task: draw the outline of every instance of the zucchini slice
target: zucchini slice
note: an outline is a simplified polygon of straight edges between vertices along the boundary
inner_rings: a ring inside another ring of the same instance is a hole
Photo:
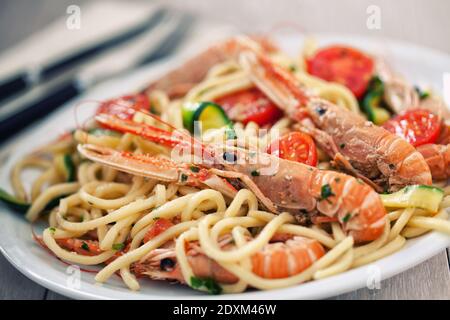
[[[385,122],[390,119],[390,113],[386,109],[382,107],[383,104],[384,86],[383,82],[377,77],[373,77],[371,81],[368,89],[362,101],[361,102],[361,106],[370,121],[377,125],[381,125]]]
[[[28,211],[31,206],[31,204],[24,201],[18,199],[9,193],[4,190],[0,188],[0,202],[2,202],[16,212],[22,213],[24,214]],[[59,205],[60,200],[63,198],[68,196],[68,193],[67,195],[63,195],[56,197],[48,202],[46,205],[44,210],[50,210]]]
[[[64,177],[65,181],[70,182],[75,181],[75,165],[72,158],[70,154],[60,154],[55,157],[55,164],[59,173]]]
[[[435,187],[423,185],[411,185],[413,186],[408,186],[398,191],[391,194],[384,194],[380,195],[384,205],[391,208],[398,208],[415,207],[427,210],[433,212],[437,212],[442,201],[444,196],[444,192],[442,189]]]
[[[20,200],[15,197],[4,190],[0,188],[0,201],[2,202],[15,211],[19,212],[24,213],[29,209],[31,205],[28,203],[22,200]]]
[[[388,120],[389,120],[390,116],[389,112],[385,109],[380,106],[382,99],[382,95],[378,92],[373,91],[367,94],[364,98],[362,103],[364,112],[367,114],[368,120],[372,121],[375,125],[381,125]]]
[[[203,132],[212,129],[216,129],[221,128],[225,126],[229,127],[233,126],[231,122],[224,111],[221,106],[211,102],[201,102],[199,103],[187,103],[183,105],[182,114],[184,127],[188,129],[192,133],[200,129],[198,126],[201,122]]]

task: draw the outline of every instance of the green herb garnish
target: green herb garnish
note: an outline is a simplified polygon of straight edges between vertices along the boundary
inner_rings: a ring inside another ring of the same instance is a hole
[[[258,170],[252,170],[251,173],[252,176],[257,177],[255,176],[260,176],[260,174]]]
[[[202,279],[202,278],[195,277],[191,277],[190,280],[191,287],[195,289],[205,288],[206,289],[208,293],[217,295],[221,293],[222,291],[222,287],[215,281],[211,278]]]
[[[117,244],[113,244],[112,248],[117,251],[118,251],[122,250],[125,246],[124,243],[115,243]]]
[[[186,174],[181,174],[181,182],[183,182],[187,181],[188,177]]]
[[[90,251],[88,244],[85,242],[83,242],[81,246],[81,248],[87,251]]]
[[[334,193],[333,193],[330,185],[328,184],[326,184],[322,186],[321,191],[321,200],[324,200],[330,197],[330,196],[334,196]]]
[[[430,95],[430,93],[426,91],[423,91],[418,87],[416,85],[415,89],[421,101],[422,100],[428,98]]]
[[[344,223],[347,223],[350,219],[352,215],[350,214],[352,213],[347,213],[349,214],[346,214],[342,220]]]
[[[190,169],[192,172],[197,173],[200,171],[200,168],[195,166],[191,166]]]

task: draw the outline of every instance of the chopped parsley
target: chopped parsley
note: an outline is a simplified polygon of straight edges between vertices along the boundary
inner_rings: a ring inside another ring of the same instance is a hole
[[[252,176],[257,177],[255,176],[260,176],[260,172],[257,170],[252,170],[251,173]]]
[[[191,166],[190,169],[192,172],[198,173],[200,170],[200,168],[195,166]]]
[[[51,233],[55,233],[56,229],[55,227],[50,227],[49,229]]]
[[[125,246],[124,243],[115,243],[117,244],[113,244],[112,248],[117,251],[118,251],[122,250]]]
[[[289,67],[289,69],[291,72],[295,72],[297,69],[297,67],[293,64],[292,63]]]
[[[88,244],[85,242],[83,242],[81,246],[81,248],[87,251],[90,251]]]
[[[346,145],[345,143],[341,143],[340,146],[341,149],[344,149]]]
[[[207,292],[211,294],[215,294],[216,295],[221,293],[222,291],[222,287],[215,281],[211,278],[206,278],[204,279],[192,276],[190,280],[191,287],[195,289],[206,288]]]
[[[181,176],[181,182],[186,182],[188,178],[188,176],[186,174],[182,173]]]
[[[154,114],[158,114],[158,113],[155,106],[152,104],[150,106],[150,111],[149,109],[150,113]]]
[[[352,216],[352,215],[353,214],[349,213],[345,215],[342,220],[344,223],[347,223],[350,219]]]
[[[161,219],[159,218],[161,217],[157,216],[152,219],[155,221]]]
[[[417,93],[419,96],[420,100],[422,100],[428,98],[430,95],[430,93],[426,91],[423,91],[418,87],[416,85],[415,89]]]
[[[334,193],[333,193],[330,185],[328,184],[326,184],[322,186],[321,191],[321,200],[323,200],[327,199],[331,196],[334,196]]]

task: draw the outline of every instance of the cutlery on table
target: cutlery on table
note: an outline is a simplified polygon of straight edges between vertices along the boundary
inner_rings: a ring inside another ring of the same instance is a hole
[[[57,77],[51,81],[38,86],[18,99],[0,107],[0,139],[5,139],[16,133],[36,120],[46,115],[60,106],[103,80],[114,77],[160,58],[174,51],[188,32],[193,20],[191,16],[175,12],[167,12],[152,29],[135,38],[132,42],[128,42],[117,47],[109,52],[105,53],[86,63],[79,68]]]
[[[116,32],[102,36],[94,42],[90,39],[83,40],[87,43],[80,42],[80,48],[71,51],[61,55],[49,53],[49,57],[45,56],[45,60],[38,62],[15,72],[9,73],[0,77],[0,102],[12,96],[38,84],[49,80],[72,66],[76,65],[112,48],[125,42],[129,41],[158,24],[159,20],[163,17],[167,10],[164,8],[156,7],[139,19],[134,24]],[[68,45],[60,42],[59,40],[58,45],[62,48],[55,48],[55,51],[61,51]]]

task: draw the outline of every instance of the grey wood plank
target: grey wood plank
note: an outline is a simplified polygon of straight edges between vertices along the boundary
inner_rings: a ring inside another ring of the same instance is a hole
[[[443,252],[415,267],[403,273],[381,282],[380,289],[371,290],[367,288],[357,290],[353,292],[335,297],[332,299],[343,300],[354,300],[358,299],[369,300],[389,300],[412,299],[435,299],[450,300],[450,274],[448,264],[447,253]]]
[[[9,300],[24,299],[43,300],[46,290],[45,288],[35,283],[27,278],[18,271],[0,254],[0,300]]]

